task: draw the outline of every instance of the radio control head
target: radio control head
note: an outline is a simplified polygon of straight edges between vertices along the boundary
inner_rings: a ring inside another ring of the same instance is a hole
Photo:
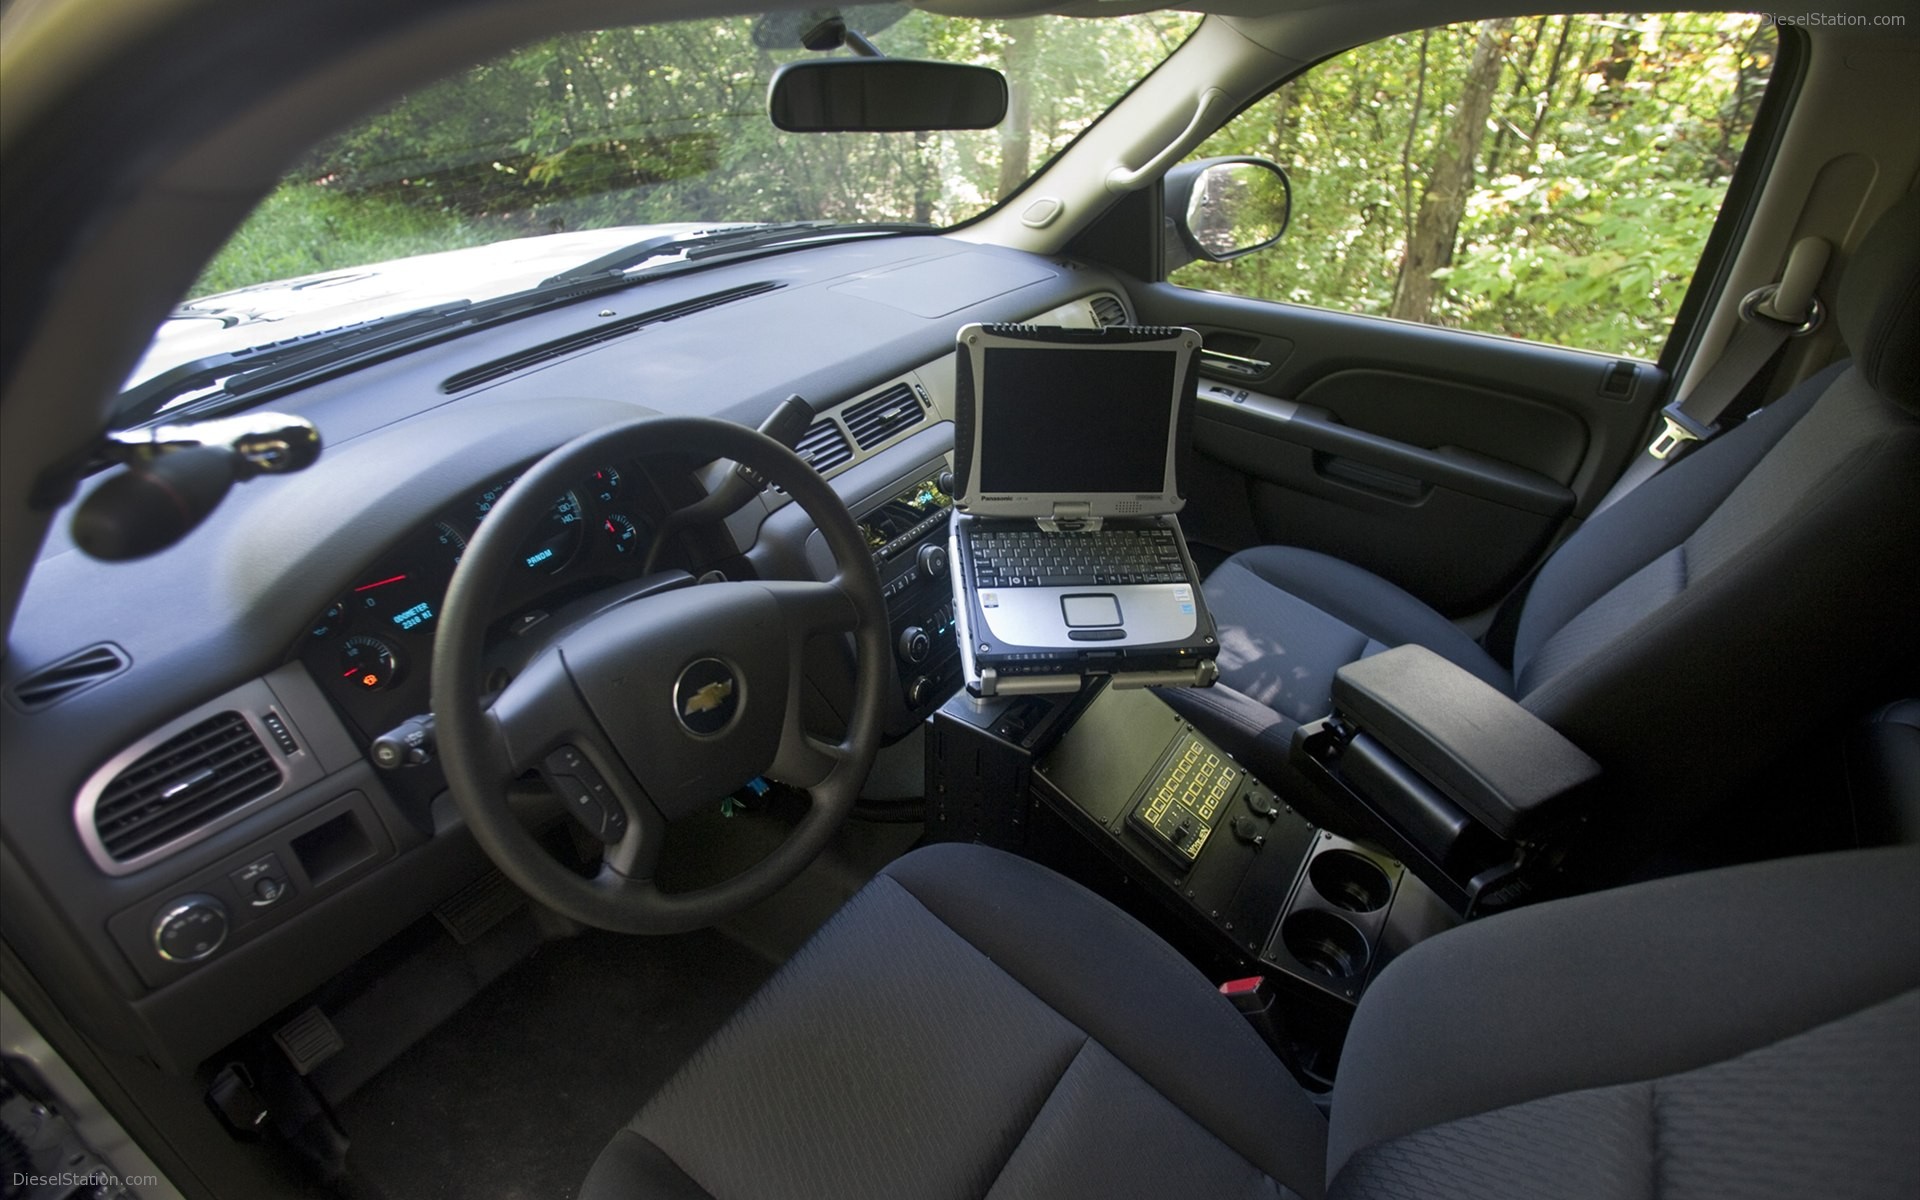
[[[931,577],[937,578],[945,575],[948,569],[948,556],[945,547],[933,543],[923,544],[918,553],[918,564],[921,570]]]

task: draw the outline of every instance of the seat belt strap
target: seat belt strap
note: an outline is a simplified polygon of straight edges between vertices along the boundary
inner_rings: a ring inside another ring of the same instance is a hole
[[[1806,238],[1795,244],[1779,283],[1757,289],[1743,298],[1739,311],[1741,323],[1723,352],[1686,396],[1663,409],[1665,427],[1646,451],[1655,460],[1663,462],[1684,442],[1707,440],[1718,432],[1716,423],[1787,339],[1811,332],[1824,318],[1824,309],[1813,290],[1825,268],[1832,249],[1823,238]]]

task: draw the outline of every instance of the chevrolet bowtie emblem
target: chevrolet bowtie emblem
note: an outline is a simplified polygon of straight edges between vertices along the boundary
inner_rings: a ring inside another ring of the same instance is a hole
[[[739,677],[731,667],[716,657],[703,657],[687,665],[676,680],[672,699],[674,712],[680,725],[695,737],[707,738],[719,736],[736,721],[745,692]]]
[[[683,715],[689,717],[719,709],[732,694],[734,687],[734,682],[728,678],[709,683],[695,691],[687,701],[683,710]]]

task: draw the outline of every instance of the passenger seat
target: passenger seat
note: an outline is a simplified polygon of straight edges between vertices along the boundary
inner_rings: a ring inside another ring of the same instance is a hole
[[[1602,764],[1602,791],[1594,822],[1632,857],[1731,793],[1750,773],[1778,757],[1811,722],[1845,710],[1920,651],[1913,585],[1920,577],[1920,196],[1908,196],[1885,213],[1851,258],[1837,295],[1837,318],[1854,357],[1809,379],[1741,425],[1700,447],[1587,522],[1545,563],[1520,612],[1512,661],[1499,661],[1437,612],[1397,587],[1351,564],[1302,549],[1267,545],[1233,555],[1204,585],[1220,627],[1222,687],[1168,691],[1165,698],[1200,728],[1282,789],[1305,790],[1286,761],[1293,728],[1329,713],[1333,673],[1347,663],[1408,642],[1421,644],[1514,698]]]

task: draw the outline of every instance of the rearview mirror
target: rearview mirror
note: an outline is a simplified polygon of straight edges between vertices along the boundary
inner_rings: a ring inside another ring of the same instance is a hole
[[[1179,166],[1166,175],[1164,196],[1167,219],[1179,236],[1167,244],[1168,271],[1198,259],[1220,262],[1246,255],[1274,244],[1284,232],[1290,216],[1290,183],[1283,169],[1269,160],[1251,157],[1208,158]]]
[[[989,68],[941,62],[888,58],[854,57],[804,60],[785,64],[775,73],[769,91],[769,112],[775,127],[790,132],[903,132],[992,128],[1006,116],[1009,92],[1004,76]]]

